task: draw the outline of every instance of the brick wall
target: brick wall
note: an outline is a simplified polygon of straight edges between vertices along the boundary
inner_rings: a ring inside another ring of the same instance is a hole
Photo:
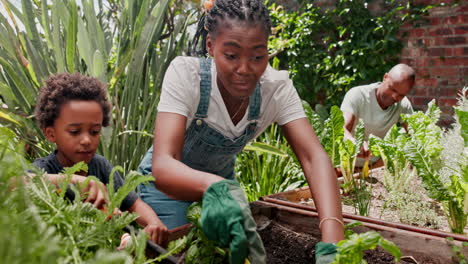
[[[457,94],[464,86],[468,86],[468,0],[457,1],[449,0],[442,1],[432,0],[417,0],[416,3],[430,4],[447,3],[446,6],[431,9],[429,15],[414,23],[403,26],[400,31],[400,38],[404,47],[401,54],[400,61],[415,68],[417,75],[415,87],[409,97],[415,109],[424,110],[430,100],[435,99],[443,112],[441,124],[446,125],[451,124],[453,112],[452,107],[456,102]]]
[[[404,46],[400,55],[400,61],[413,67],[417,73],[416,84],[409,97],[415,110],[425,110],[428,102],[434,98],[443,112],[441,125],[448,126],[453,120],[453,111],[452,107],[456,102],[457,94],[464,86],[468,86],[468,0],[398,0],[403,2],[412,1],[416,4],[429,5],[438,5],[444,3],[444,6],[439,6],[430,10],[428,15],[413,23],[405,25],[400,29],[399,38]],[[381,15],[385,11],[382,7],[383,0],[375,0],[370,2],[368,9],[375,15]],[[272,0],[285,6],[287,10],[297,10],[299,0]],[[332,8],[337,0],[314,0],[314,4],[323,8]]]

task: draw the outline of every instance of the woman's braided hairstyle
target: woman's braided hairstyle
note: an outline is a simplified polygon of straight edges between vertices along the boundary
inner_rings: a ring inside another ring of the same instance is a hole
[[[267,35],[271,34],[271,22],[268,9],[265,5],[263,0],[215,0],[211,9],[206,11],[199,21],[195,36],[189,47],[189,55],[196,56],[206,56],[207,52],[206,45],[206,38],[208,33],[212,34],[212,36],[215,36],[217,32],[219,24],[226,19],[232,19],[243,22],[247,22],[253,25],[262,25]]]

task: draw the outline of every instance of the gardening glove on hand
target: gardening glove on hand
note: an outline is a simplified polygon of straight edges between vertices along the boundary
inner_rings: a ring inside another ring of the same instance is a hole
[[[208,239],[218,242],[221,247],[230,247],[230,264],[243,264],[248,256],[251,263],[259,264],[266,263],[266,254],[260,237],[256,230],[256,224],[251,214],[250,208],[243,191],[238,182],[231,180],[222,180],[211,185],[205,192],[203,196],[203,202],[201,216],[201,226],[204,233]]]
[[[332,263],[334,259],[337,252],[337,247],[335,244],[331,243],[320,242],[315,245],[315,264],[327,264]]]

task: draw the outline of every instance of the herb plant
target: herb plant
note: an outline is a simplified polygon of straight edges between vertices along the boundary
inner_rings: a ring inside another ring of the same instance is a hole
[[[446,239],[448,243],[451,247],[453,257],[455,261],[460,264],[468,264],[468,256],[465,256],[462,250],[463,248],[468,247],[468,242],[462,242],[460,246],[455,244],[454,243],[454,239],[451,237],[446,238]]]
[[[182,256],[186,264],[205,263],[217,264],[228,263],[228,249],[219,248],[215,242],[210,240],[204,235],[199,222],[201,215],[201,204],[195,201],[188,209],[187,214],[187,218],[193,225],[189,233],[185,236],[177,240],[170,242],[168,248],[168,254],[175,254],[183,252]],[[155,259],[158,261],[162,260],[167,256],[165,255]]]
[[[62,182],[58,188],[47,181],[38,173],[36,177],[24,178],[25,172],[30,169],[37,173],[41,172],[31,167],[30,163],[25,159],[21,144],[12,131],[4,127],[0,127],[0,164],[2,168],[0,172],[0,253],[5,263],[128,263],[141,263],[145,261],[144,250],[146,243],[146,237],[142,231],[131,250],[136,252],[134,258],[126,251],[116,252],[124,227],[130,224],[137,216],[126,212],[121,215],[115,215],[111,217],[112,209],[105,213],[97,209],[90,204],[81,202],[80,193],[77,188],[71,188],[75,190],[75,201],[70,201],[63,198],[70,178]],[[113,192],[113,185],[108,185],[111,206],[119,206],[122,197],[140,183],[148,181],[148,177],[132,174],[127,176],[127,181],[117,192]],[[86,164],[80,163],[64,171],[67,175],[86,168]],[[27,180],[27,184],[22,184],[23,179]]]
[[[394,243],[383,238],[379,233],[374,231],[370,231],[365,233],[356,234],[352,232],[351,228],[360,225],[359,221],[346,226],[346,239],[341,241],[337,243],[337,251],[338,251],[332,264],[367,264],[367,262],[363,259],[365,250],[370,250],[374,249],[379,246],[389,252],[394,256],[396,261],[399,261],[401,254],[400,250]]]
[[[402,131],[402,129],[395,124],[389,131],[386,136],[382,139],[373,135],[370,136],[369,141],[369,146],[373,155],[381,158],[384,164],[385,173],[384,180],[384,185],[389,192],[396,191],[401,191],[408,185],[415,174],[410,162],[406,157],[403,151],[406,136],[406,132]]]
[[[343,176],[344,182],[343,187],[344,193],[348,193],[352,190],[358,191],[363,190],[363,191],[368,189],[363,188],[361,181],[359,188],[356,184],[353,177],[357,156],[360,151],[363,144],[364,140],[365,131],[363,122],[364,121],[360,120],[355,129],[354,138],[355,138],[354,142],[348,139],[344,139],[340,145],[339,143],[340,163],[340,168]],[[363,181],[367,177],[368,167],[368,162],[366,162],[363,171],[365,173],[361,173],[361,178]]]
[[[440,115],[440,111],[434,102],[430,102],[426,113],[418,112],[402,118],[407,123],[410,136],[406,138],[403,150],[406,156],[417,170],[418,176],[422,179],[423,185],[427,191],[429,197],[441,202],[445,214],[452,232],[463,234],[467,221],[468,214],[464,207],[466,198],[468,178],[468,151],[464,144],[462,136],[461,127],[457,121],[454,128],[445,132],[436,125]]]

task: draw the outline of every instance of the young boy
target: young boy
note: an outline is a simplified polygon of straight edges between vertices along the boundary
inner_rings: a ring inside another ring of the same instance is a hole
[[[108,184],[112,166],[106,159],[95,153],[100,141],[101,129],[109,124],[110,105],[107,99],[105,86],[96,79],[77,74],[62,73],[51,77],[46,81],[46,85],[41,89],[35,111],[36,118],[47,139],[56,144],[56,150],[48,156],[34,161],[35,166],[43,169],[48,173],[47,178],[54,184],[63,179],[65,175],[59,175],[65,167],[70,167],[83,160],[88,166],[88,174],[81,172],[71,178],[72,185],[85,182],[87,175],[95,175],[101,182],[90,181],[83,191],[85,202],[89,202],[98,208],[102,208],[107,202],[108,198],[103,184]],[[159,244],[163,244],[167,241],[168,230],[151,208],[139,198],[135,192],[130,192],[123,201],[120,208],[123,211],[130,211],[139,215],[137,222],[144,227],[144,231],[148,233],[151,240]],[[114,177],[115,189],[120,188],[125,181],[117,172]],[[70,191],[66,194],[70,199]]]

